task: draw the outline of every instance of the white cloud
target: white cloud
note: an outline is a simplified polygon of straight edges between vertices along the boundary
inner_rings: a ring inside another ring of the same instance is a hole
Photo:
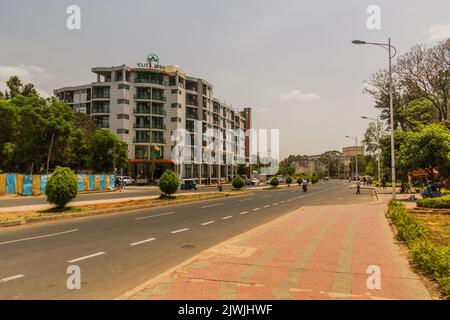
[[[35,87],[39,94],[44,97],[48,97],[52,95],[46,89],[42,89],[42,85],[48,84],[53,77],[52,75],[47,73],[43,68],[36,66],[18,65],[20,66],[4,66],[0,65],[0,90],[4,91],[6,88],[6,82],[11,76],[16,75],[20,78],[23,84],[30,83],[34,84]]]
[[[428,36],[430,40],[435,41],[446,40],[444,39],[450,38],[450,22],[449,24],[443,25],[433,25],[429,27],[425,30],[425,32]]]
[[[295,90],[291,90],[289,93],[283,94],[282,93],[281,100],[286,101],[291,100],[304,101],[308,101],[319,100],[320,96],[316,94],[312,93],[303,93],[299,90],[297,89],[293,89]]]

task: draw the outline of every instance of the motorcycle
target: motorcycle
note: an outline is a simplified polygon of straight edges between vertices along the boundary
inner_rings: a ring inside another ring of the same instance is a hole
[[[307,185],[302,185],[303,192],[306,192],[307,190]]]

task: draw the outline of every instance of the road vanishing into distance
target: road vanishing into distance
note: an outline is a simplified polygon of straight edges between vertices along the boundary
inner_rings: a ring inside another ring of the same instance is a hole
[[[204,250],[301,207],[332,204],[346,204],[373,201],[372,191],[363,189],[361,195],[355,195],[354,189],[349,189],[349,182],[337,181],[328,181],[313,186],[305,193],[298,187],[275,190],[252,190],[250,194],[155,208],[134,210],[118,213],[27,225],[0,230],[0,299],[113,299],[133,288]],[[67,290],[66,281],[69,276],[66,272],[69,265],[75,265],[81,268],[81,290]]]

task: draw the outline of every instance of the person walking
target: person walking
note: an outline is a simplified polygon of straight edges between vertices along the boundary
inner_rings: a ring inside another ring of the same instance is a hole
[[[360,192],[361,186],[361,181],[359,180],[356,181],[356,185],[357,191],[356,189],[356,194],[361,194],[361,190]]]

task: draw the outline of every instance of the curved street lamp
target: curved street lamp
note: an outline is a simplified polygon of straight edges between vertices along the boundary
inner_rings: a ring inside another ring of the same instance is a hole
[[[396,197],[396,184],[395,169],[395,165],[394,130],[393,104],[393,94],[392,71],[392,59],[397,55],[397,50],[391,43],[390,37],[387,44],[386,43],[368,42],[360,40],[353,40],[352,43],[359,45],[375,45],[383,48],[388,50],[389,58],[389,87],[390,109],[390,114],[391,148],[391,157],[392,191],[392,197],[395,201]],[[392,55],[392,48],[395,51]]]

